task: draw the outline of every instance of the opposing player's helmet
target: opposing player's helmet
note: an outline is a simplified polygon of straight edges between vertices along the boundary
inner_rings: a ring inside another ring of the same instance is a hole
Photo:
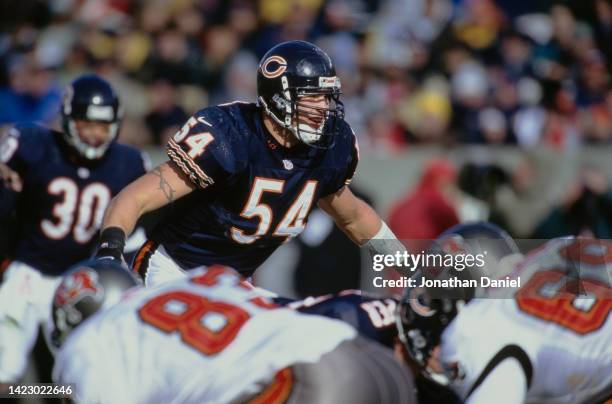
[[[500,258],[504,256],[520,252],[519,248],[513,238],[504,230],[498,226],[488,222],[481,221],[477,222],[463,223],[451,227],[442,233],[437,239],[438,243],[450,237],[458,237],[465,240],[471,240],[467,242],[472,250],[485,251],[491,253]]]
[[[431,353],[441,341],[442,333],[458,313],[460,309],[474,297],[474,290],[469,288],[432,288],[415,287],[406,289],[398,307],[396,322],[400,339],[409,355],[420,367],[424,375],[435,381],[440,382],[444,380],[443,376],[434,372],[427,366]],[[484,221],[452,226],[434,241],[427,253],[442,254],[470,254],[474,256],[481,254],[486,256],[485,265],[492,266],[497,264],[505,257],[521,253],[514,240],[502,228]],[[449,268],[419,268],[415,277],[442,279],[452,276],[469,280],[472,270],[466,267],[462,272],[449,270]],[[415,284],[421,285],[420,278]]]
[[[123,292],[139,284],[129,271],[116,261],[108,259],[102,260],[88,260],[77,264],[70,268],[63,277],[55,292],[52,304],[52,328],[48,331],[47,342],[52,350],[58,349],[73,330],[91,316],[101,309],[109,307],[119,302]]]
[[[79,77],[66,88],[63,98],[61,111],[63,131],[67,143],[80,155],[89,160],[95,160],[103,157],[110,144],[117,138],[121,121],[122,114],[118,97],[108,82],[96,75],[90,74]],[[81,139],[76,127],[75,120],[94,121],[110,124],[107,139],[99,145],[91,145]]]
[[[292,132],[298,139],[309,145],[322,148],[329,147],[333,144],[334,136],[339,130],[339,122],[344,116],[343,104],[340,100],[340,83],[331,60],[325,52],[313,44],[303,41],[288,41],[275,46],[266,53],[259,63],[257,78],[258,102],[263,109],[276,123]],[[322,95],[327,98],[328,106],[324,108],[306,107],[299,102],[302,97]],[[311,117],[322,123],[315,127],[300,121],[300,117]]]

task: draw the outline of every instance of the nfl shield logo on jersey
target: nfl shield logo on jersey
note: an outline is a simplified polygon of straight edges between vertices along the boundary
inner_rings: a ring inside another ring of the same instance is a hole
[[[285,159],[283,161],[283,165],[286,170],[292,170],[294,167],[293,163],[289,160]]]

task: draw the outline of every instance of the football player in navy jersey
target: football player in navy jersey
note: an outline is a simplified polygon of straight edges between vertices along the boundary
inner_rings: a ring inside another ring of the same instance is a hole
[[[277,304],[291,308],[305,314],[317,315],[340,320],[354,327],[360,335],[394,350],[397,358],[405,362],[405,351],[398,337],[397,318],[397,312],[400,300],[396,298],[372,295],[358,290],[345,290],[335,294],[331,294],[298,300],[279,297],[272,298]],[[455,394],[447,388],[422,377],[417,377],[415,383],[420,403],[451,404],[457,404],[461,402]],[[417,375],[419,370],[410,363],[406,363]]]
[[[111,199],[125,186],[146,172],[144,156],[137,149],[116,143],[121,119],[119,100],[109,84],[96,75],[83,75],[67,87],[61,108],[63,131],[59,132],[32,124],[16,124],[0,142],[0,159],[2,178],[0,185],[0,212],[17,215],[18,232],[12,236],[16,241],[0,290],[0,382],[13,382],[18,380],[24,371],[28,354],[36,338],[39,324],[48,320],[53,292],[62,272],[74,263],[89,257],[93,253],[104,212]]]
[[[276,297],[272,299],[278,304],[301,312],[306,314],[319,315],[344,321],[358,330],[360,334],[390,348],[394,348],[397,337],[397,333],[395,312],[399,299],[392,297],[377,296],[357,290],[345,290],[335,294],[330,294],[298,300]]]
[[[128,186],[112,201],[105,216],[98,255],[120,259],[127,234],[133,230],[135,222],[142,214],[173,203],[173,212],[162,221],[134,260],[134,269],[142,275],[149,286],[180,276],[186,268],[218,263],[236,268],[243,276],[249,276],[277,247],[303,230],[314,203],[318,203],[353,241],[379,253],[394,253],[405,249],[370,206],[353,195],[347,186],[353,177],[358,161],[358,148],[354,134],[344,118],[339,79],[328,55],[316,46],[305,41],[289,41],[275,46],[264,55],[258,67],[258,104],[239,102],[209,107],[196,112],[167,144],[168,161]]]

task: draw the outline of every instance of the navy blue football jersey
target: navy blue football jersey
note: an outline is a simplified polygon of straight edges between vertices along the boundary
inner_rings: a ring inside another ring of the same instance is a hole
[[[11,258],[25,263],[49,275],[58,275],[71,265],[90,256],[95,245],[96,236],[108,203],[121,189],[144,173],[148,161],[142,153],[133,147],[112,143],[103,159],[93,162],[81,162],[77,160],[63,140],[61,133],[34,125],[17,125],[0,144],[0,162],[8,165],[21,176],[23,188],[15,203],[19,230],[18,241]]]
[[[260,110],[256,104],[237,102],[206,108],[196,113],[168,143],[167,152],[170,158],[199,188],[176,203],[172,213],[158,225],[152,236],[153,241],[161,244],[172,258],[185,269],[203,265],[221,264],[233,267],[247,277],[282,243],[299,234],[305,227],[309,213],[320,198],[334,193],[349,183],[354,174],[358,159],[356,139],[348,124],[340,120],[341,130],[332,147],[325,149],[315,148],[300,144],[290,149],[282,147],[264,128]]]
[[[317,297],[309,297],[303,300],[296,300],[278,297],[273,299],[277,304],[288,307],[306,314],[319,315],[344,321],[352,326],[362,335],[392,348],[398,334],[395,319],[395,313],[398,303],[398,299],[378,297],[366,294],[358,290],[347,290],[334,294],[330,294]]]

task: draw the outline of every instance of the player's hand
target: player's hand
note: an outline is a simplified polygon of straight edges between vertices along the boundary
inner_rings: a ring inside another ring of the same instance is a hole
[[[123,250],[125,246],[125,242],[126,236],[122,229],[115,227],[111,227],[103,230],[100,236],[100,241],[94,256],[98,259],[113,259],[125,263],[123,256]]]
[[[19,174],[6,165],[1,163],[0,164],[0,180],[5,188],[12,190],[16,192],[21,192],[23,188],[23,184]]]
[[[111,248],[107,248],[99,246],[94,255],[94,258],[97,259],[102,260],[107,259],[120,261],[124,261],[123,254]]]

